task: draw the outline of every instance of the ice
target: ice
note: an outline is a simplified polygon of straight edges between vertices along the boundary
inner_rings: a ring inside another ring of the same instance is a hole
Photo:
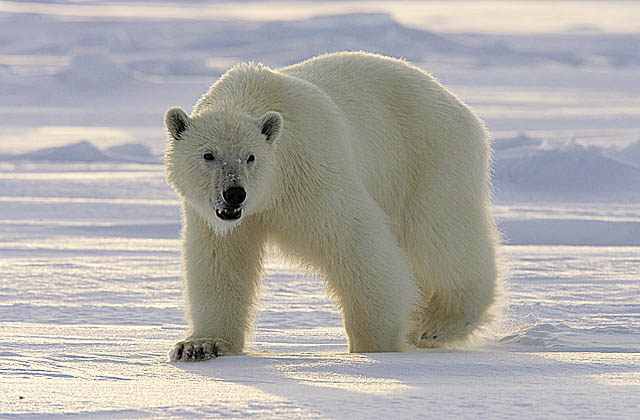
[[[496,198],[500,201],[594,202],[640,202],[640,169],[607,156],[601,148],[583,146],[573,140],[557,147],[549,146],[528,137],[521,136],[504,142],[496,141],[497,147],[495,167],[495,180]],[[630,161],[634,159],[625,149],[618,154],[628,156]],[[515,143],[523,146],[506,147]]]
[[[633,166],[640,169],[640,138],[634,142],[623,148],[614,152],[614,156],[620,161]]]
[[[150,163],[160,164],[161,160],[159,156],[153,154],[148,146],[138,143],[128,143],[111,146],[102,151],[86,139],[78,142],[62,146],[41,148],[27,153],[11,154],[0,155],[0,161],[32,161],[36,162],[40,161],[79,162],[127,162]]]
[[[480,412],[493,418],[528,417],[533,406],[542,418],[627,418],[637,407],[639,326],[636,271],[640,268],[638,248],[510,246],[507,250],[511,276],[509,306],[502,327],[490,334],[483,347],[471,350],[421,352],[398,354],[347,354],[341,322],[318,280],[284,266],[276,259],[269,260],[255,333],[246,355],[224,357],[198,364],[167,364],[166,353],[183,332],[178,239],[169,240],[163,252],[156,240],[146,243],[147,231],[136,230],[139,239],[105,238],[97,231],[87,242],[67,232],[44,241],[39,237],[1,244],[0,270],[6,274],[0,284],[3,345],[1,383],[6,397],[0,406],[3,417],[30,415],[40,417],[63,414],[84,417],[213,417],[220,416],[289,418],[345,418],[364,415],[368,418],[417,417],[437,406],[438,418],[455,418]],[[33,246],[39,249],[17,255],[4,252]],[[58,254],[60,247],[75,253]]]
[[[640,405],[640,163],[639,7],[632,2],[505,2],[223,2],[125,1],[0,2],[0,340],[0,418],[378,418],[476,418],[607,419],[634,418]],[[342,321],[321,280],[285,262],[270,249],[253,335],[245,354],[193,364],[167,364],[167,352],[185,333],[180,256],[180,201],[166,183],[161,156],[167,140],[161,117],[171,105],[189,109],[211,83],[230,66],[240,61],[261,61],[272,67],[287,65],[319,53],[343,50],[365,50],[409,59],[438,78],[483,117],[494,137],[495,214],[507,244],[503,250],[508,280],[503,320],[485,332],[478,347],[393,354],[348,354]]]
[[[105,155],[96,147],[86,140],[64,146],[39,149],[25,154],[5,155],[4,158],[8,160],[14,159],[21,160],[68,161],[93,162],[107,161],[110,159]]]
[[[105,150],[108,153],[119,156],[124,157],[133,157],[148,158],[153,156],[153,155],[149,147],[146,145],[138,143],[129,143],[125,144],[122,144],[109,147]]]

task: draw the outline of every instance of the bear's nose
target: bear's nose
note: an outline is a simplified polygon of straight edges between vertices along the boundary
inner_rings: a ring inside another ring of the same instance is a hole
[[[222,193],[224,201],[228,204],[232,205],[237,206],[241,204],[245,201],[246,197],[246,191],[241,187],[231,187],[226,190]]]

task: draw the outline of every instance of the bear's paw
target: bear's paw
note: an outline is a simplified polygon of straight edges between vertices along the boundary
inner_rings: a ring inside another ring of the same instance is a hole
[[[440,348],[450,344],[463,342],[473,332],[474,328],[473,324],[467,321],[461,320],[455,320],[438,325],[433,323],[425,327],[419,335],[412,340],[417,348]]]
[[[180,361],[186,362],[193,361],[202,361],[212,359],[227,354],[231,344],[225,340],[212,338],[201,338],[199,339],[194,339],[177,342],[169,353],[169,361],[173,362]]]

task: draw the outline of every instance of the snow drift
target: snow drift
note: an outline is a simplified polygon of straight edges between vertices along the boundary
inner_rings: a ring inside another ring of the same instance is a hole
[[[78,142],[62,146],[44,148],[21,154],[8,154],[0,155],[0,160],[11,161],[35,161],[82,162],[122,162],[145,163],[162,163],[161,158],[152,154],[148,146],[140,143],[131,143],[112,146],[103,150],[100,149],[87,140],[83,140]]]
[[[540,141],[525,136],[504,141],[496,141],[495,182],[496,199],[500,202],[519,201],[535,202],[539,201],[556,202],[640,202],[640,169],[606,156],[602,148],[592,147],[587,148],[572,141],[558,148],[549,148]],[[626,150],[620,154],[627,155]]]

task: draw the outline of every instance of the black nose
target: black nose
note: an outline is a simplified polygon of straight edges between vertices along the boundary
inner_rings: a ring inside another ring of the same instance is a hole
[[[246,197],[246,191],[241,187],[231,187],[226,190],[222,193],[224,201],[228,204],[232,205],[237,206],[241,204],[245,201]]]

